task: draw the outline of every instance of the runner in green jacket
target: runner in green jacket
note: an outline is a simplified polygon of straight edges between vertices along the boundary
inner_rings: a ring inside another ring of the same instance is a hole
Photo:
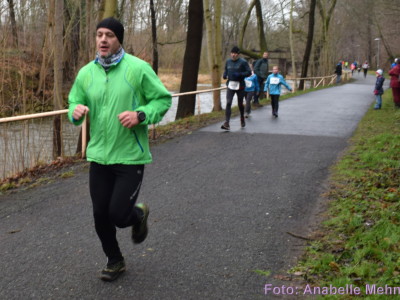
[[[76,125],[80,125],[87,114],[90,119],[90,139],[87,149],[87,160],[91,162],[89,177],[90,193],[92,198],[95,227],[108,261],[101,273],[101,279],[107,281],[115,280],[125,269],[125,263],[116,238],[116,228],[132,227],[131,237],[134,243],[143,243],[148,231],[147,220],[150,211],[146,204],[136,202],[141,186],[145,164],[152,163],[152,157],[149,150],[148,125],[161,121],[171,104],[171,96],[147,62],[126,53],[122,47],[124,28],[120,22],[113,18],[106,18],[97,25],[96,36],[97,53],[95,61],[89,63],[80,70],[69,94],[69,119]]]
[[[101,64],[95,61],[90,63],[81,69],[76,79],[69,96],[69,116],[71,120],[73,112],[78,104],[86,105],[89,109],[90,125],[91,130],[90,134],[91,138],[87,150],[87,160],[107,165],[112,164],[146,164],[152,161],[149,149],[147,124],[159,123],[171,104],[171,95],[165,88],[148,63],[126,53],[119,62],[110,66],[107,73]],[[143,111],[147,118],[139,125],[132,128],[122,127],[117,116],[126,111]],[[77,126],[84,120],[74,121]]]

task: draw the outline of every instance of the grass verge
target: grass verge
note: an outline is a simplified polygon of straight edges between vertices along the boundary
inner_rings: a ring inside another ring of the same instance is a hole
[[[394,108],[390,89],[383,96],[383,107],[380,111],[371,109],[364,117],[350,142],[350,146],[339,162],[332,168],[331,186],[326,195],[330,201],[326,219],[323,225],[323,236],[311,242],[303,258],[292,272],[302,274],[307,284],[317,287],[344,287],[352,285],[360,289],[360,294],[367,299],[387,299],[394,290],[385,287],[400,287],[400,192],[399,188],[400,174],[400,110]],[[323,297],[329,299],[350,299],[352,295],[347,294],[339,296],[328,295]],[[400,288],[396,294],[400,294]]]

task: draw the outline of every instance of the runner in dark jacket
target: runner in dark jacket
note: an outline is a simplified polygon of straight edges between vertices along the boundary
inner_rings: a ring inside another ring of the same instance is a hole
[[[227,84],[227,90],[226,97],[227,101],[226,106],[226,120],[220,129],[230,130],[230,125],[229,125],[231,114],[231,108],[234,95],[236,94],[237,96],[241,119],[241,127],[245,127],[244,112],[243,100],[245,91],[244,92],[245,84],[244,79],[251,75],[251,70],[246,60],[239,58],[240,51],[239,47],[234,46],[231,51],[231,58],[226,61],[225,70],[223,76],[224,79],[228,79]]]
[[[263,57],[255,62],[254,67],[254,73],[256,74],[259,81],[259,86],[263,88],[266,79],[267,79],[269,73],[269,69],[268,52],[263,52]],[[260,106],[259,102],[259,98],[262,92],[261,90],[260,92],[256,94],[254,98],[254,102],[255,106]]]

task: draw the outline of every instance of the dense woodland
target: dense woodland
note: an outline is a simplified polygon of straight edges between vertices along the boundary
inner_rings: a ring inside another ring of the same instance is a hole
[[[245,57],[251,60],[258,58],[264,49],[270,51],[271,62],[274,63],[274,57],[284,58],[287,65],[288,75],[295,77],[316,76],[332,74],[338,60],[362,62],[368,60],[373,68],[380,67],[387,71],[394,58],[400,56],[400,8],[398,0],[191,0],[35,0],[0,0],[0,116],[6,116],[65,108],[68,91],[79,68],[95,57],[95,24],[104,17],[113,16],[121,20],[125,26],[124,48],[129,52],[149,62],[158,73],[184,73],[180,91],[195,90],[198,72],[210,74],[213,86],[221,85],[221,72],[232,45],[239,45]],[[178,110],[179,117],[193,114],[195,97],[181,99],[186,104]],[[214,94],[214,109],[221,109],[219,102],[219,91]]]

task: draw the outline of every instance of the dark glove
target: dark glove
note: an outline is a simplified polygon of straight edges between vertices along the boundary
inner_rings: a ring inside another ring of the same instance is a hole
[[[375,89],[374,91],[374,95],[378,95],[379,94],[378,90]]]

